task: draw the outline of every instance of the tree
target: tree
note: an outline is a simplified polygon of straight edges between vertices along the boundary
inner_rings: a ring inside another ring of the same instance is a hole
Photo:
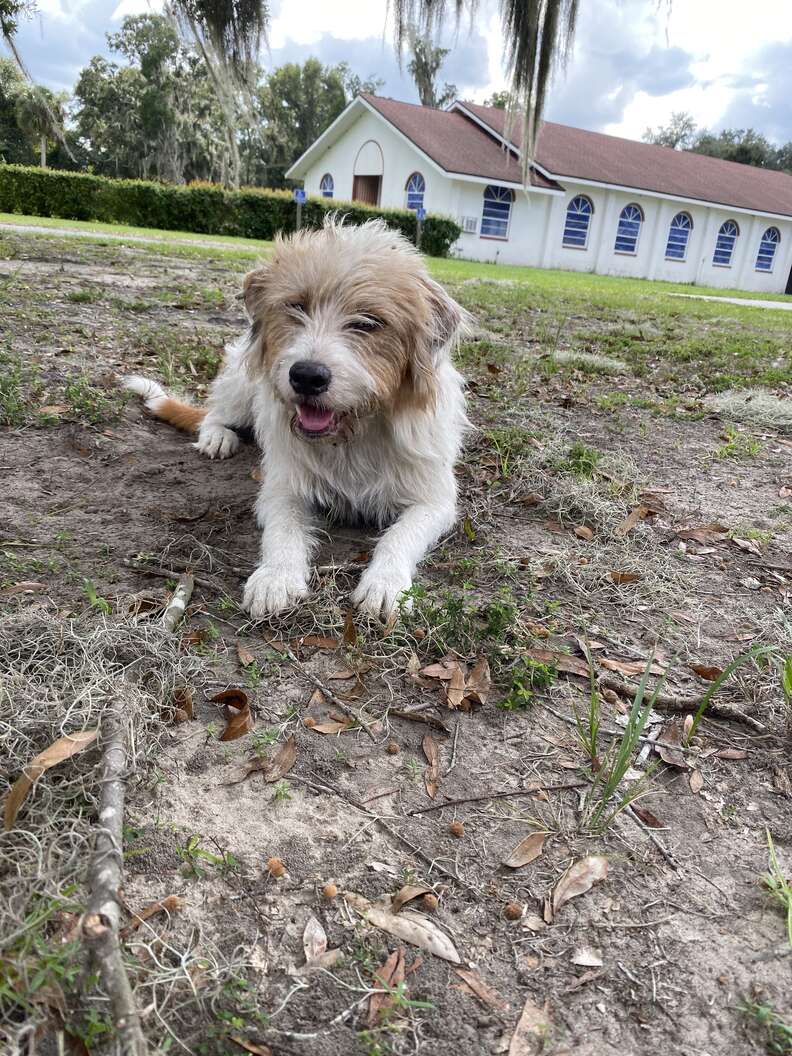
[[[57,96],[44,86],[30,85],[17,95],[15,108],[17,124],[23,135],[35,139],[39,148],[39,163],[42,168],[46,167],[48,141],[62,136],[62,128],[64,117],[64,100],[62,96]]]
[[[558,63],[565,64],[571,49],[580,0],[498,0],[504,39],[507,74],[510,80],[510,109],[514,112],[521,110],[524,149],[522,156],[523,179],[527,182],[536,136],[553,70]],[[432,38],[443,23],[448,7],[453,6],[458,20],[465,8],[475,13],[478,0],[394,0],[395,27],[397,44],[400,50],[409,38],[411,27],[416,26],[421,34]]]
[[[283,172],[311,145],[342,111],[348,102],[344,82],[349,73],[345,66],[326,67],[313,57],[302,64],[288,63],[273,71],[267,78],[259,93],[260,112],[264,123],[263,144],[266,161],[264,180],[269,186],[283,186]]]
[[[694,139],[697,127],[691,114],[684,111],[672,113],[668,126],[662,126],[656,130],[649,128],[645,131],[642,138],[646,142],[678,149],[690,149]]]
[[[490,107],[507,110],[509,106],[510,99],[508,90],[493,92],[492,96],[485,100],[483,105]]]
[[[407,70],[415,82],[422,106],[434,108],[444,108],[456,98],[457,92],[456,86],[445,82],[441,93],[436,86],[438,72],[451,49],[435,47],[429,37],[419,35],[415,27],[411,27],[408,34],[408,42],[412,57],[407,66]]]
[[[750,129],[724,129],[717,134],[704,130],[697,136],[691,147],[694,152],[758,167],[774,169],[781,168],[779,153],[779,149],[762,134]]]
[[[19,96],[27,90],[27,82],[15,62],[10,59],[0,58],[0,161],[7,163],[29,164],[31,160],[31,150],[29,142],[21,130],[17,121],[16,106]]]

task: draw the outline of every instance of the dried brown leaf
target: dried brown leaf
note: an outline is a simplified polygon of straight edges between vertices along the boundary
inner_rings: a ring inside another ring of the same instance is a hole
[[[375,982],[381,987],[393,991],[398,985],[404,982],[405,976],[405,965],[404,950],[400,948],[389,955],[384,964],[374,972]],[[393,1006],[394,998],[392,994],[386,993],[372,993],[369,999],[367,1018],[368,1026],[374,1027],[385,1011]]]
[[[692,793],[697,794],[701,791],[704,785],[704,780],[700,771],[696,769],[693,769],[688,778],[690,788]]]
[[[584,947],[579,947],[574,950],[570,958],[571,963],[577,966],[587,967],[592,968],[601,967],[603,964],[602,954],[597,951]]]
[[[509,1046],[508,1056],[538,1056],[545,1048],[545,1043],[551,1028],[547,1001],[542,1009],[532,999],[527,998]]]
[[[0,595],[8,597],[21,593],[29,593],[46,591],[48,588],[46,584],[34,581],[22,581],[0,590]]]
[[[506,1011],[509,1007],[508,1003],[492,988],[482,980],[478,974],[471,969],[455,968],[453,972],[462,980],[463,986],[458,989],[464,989],[480,1000],[484,1005],[494,1008],[499,1011]]]
[[[601,856],[589,856],[573,864],[560,880],[553,893],[552,908],[556,914],[561,906],[570,900],[588,891],[595,884],[604,880],[608,874],[608,866],[607,859]]]
[[[391,909],[394,914],[400,912],[404,905],[409,902],[426,894],[433,893],[433,889],[425,885],[416,884],[403,886],[392,898]]]
[[[340,720],[328,719],[328,720],[317,723],[310,726],[311,731],[317,733],[324,735],[336,735],[350,730],[354,725],[351,720]]]
[[[446,661],[431,664],[421,669],[419,673],[426,677],[439,679],[443,681],[447,681],[451,679],[454,673],[459,667],[458,661]]]
[[[254,730],[254,722],[247,694],[241,689],[235,688],[226,690],[209,699],[213,702],[223,704],[223,712],[226,719],[226,726],[220,737],[221,742],[237,739]]]
[[[231,1040],[247,1052],[253,1054],[253,1056],[274,1056],[273,1051],[267,1044],[252,1042],[238,1035],[230,1035]]]
[[[548,834],[544,832],[534,832],[523,839],[500,864],[513,869],[519,868],[530,863],[541,855],[546,838]]]
[[[30,789],[43,773],[90,746],[97,737],[98,729],[94,728],[65,735],[56,740],[24,767],[23,773],[16,781],[7,795],[4,808],[4,830],[9,831],[13,826],[18,812]]]
[[[745,759],[748,754],[747,750],[731,748],[727,748],[716,751],[715,753],[715,757],[720,759],[735,760]]]
[[[632,805],[632,811],[639,819],[643,824],[649,828],[661,829],[665,827],[663,823],[649,810],[638,806]]]
[[[669,765],[684,770],[688,770],[688,763],[684,753],[679,750],[683,745],[685,737],[684,720],[674,719],[662,731],[654,743],[660,758]]]
[[[688,666],[693,672],[706,681],[716,681],[723,673],[723,669],[717,666],[694,663],[690,663]]]
[[[562,651],[534,648],[524,651],[524,656],[554,668],[559,672],[576,675],[587,678],[589,677],[589,669],[588,664],[585,660]]]
[[[615,529],[615,534],[619,536],[624,537],[632,531],[640,521],[644,520],[650,512],[649,505],[640,504],[632,509],[630,513],[620,525]]]
[[[271,762],[263,772],[265,782],[272,783],[281,779],[292,769],[296,762],[297,756],[295,736],[291,735],[282,745]]]
[[[646,669],[648,661],[640,661],[619,660],[608,658],[601,658],[600,663],[602,667],[626,676],[642,675]],[[654,675],[662,675],[666,672],[659,664],[653,663],[650,668],[650,673]]]
[[[308,918],[303,934],[303,949],[305,954],[306,964],[310,964],[327,950],[327,935],[321,923],[312,913]]]
[[[451,677],[446,686],[446,700],[447,706],[451,709],[459,709],[465,696],[465,672],[461,665],[456,664],[452,672]]]
[[[236,647],[238,658],[243,667],[247,667],[255,662],[255,655],[247,649],[241,642],[237,642]]]
[[[362,895],[354,892],[344,892],[343,896],[347,904],[372,925],[392,935],[454,964],[461,964],[461,959],[452,941],[441,929],[434,920],[407,909],[394,915],[389,907],[372,903]]]
[[[719,539],[728,534],[728,529],[722,525],[715,523],[710,523],[702,526],[682,529],[676,532],[676,537],[684,541],[693,541],[702,544]]]
[[[574,528],[574,533],[577,537],[587,541],[592,541],[594,534],[591,528],[585,525],[579,525]]]
[[[297,640],[300,646],[316,648],[324,650],[335,650],[339,648],[342,642],[337,638],[313,634],[309,634]]]
[[[429,733],[423,737],[422,746],[425,756],[429,765],[426,770],[424,777],[426,792],[432,800],[436,795],[440,784],[440,755],[439,744]]]
[[[464,699],[478,705],[482,706],[486,704],[491,689],[492,681],[489,663],[486,657],[481,657],[476,663],[467,678],[465,686]]]
[[[348,647],[354,646],[357,641],[357,632],[352,611],[348,610],[345,615],[344,624],[344,628],[342,638],[343,644]]]
[[[610,570],[609,577],[614,584],[621,585],[634,583],[640,581],[643,577],[641,573],[631,571],[617,570]]]

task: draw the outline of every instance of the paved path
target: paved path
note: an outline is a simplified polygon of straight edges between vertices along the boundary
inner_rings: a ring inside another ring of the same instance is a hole
[[[66,236],[109,239],[113,240],[160,244],[188,245],[211,248],[232,249],[244,249],[248,247],[235,243],[193,238],[177,235],[162,234],[160,237],[135,234],[130,234],[39,225],[10,223],[6,221],[0,221],[0,231],[7,230],[28,233],[47,234]],[[255,242],[249,248],[256,249]]]
[[[745,307],[752,307],[788,311],[792,311],[792,299],[782,302],[781,301],[708,295],[680,293],[670,293],[669,296],[696,299],[714,302],[727,303]]]

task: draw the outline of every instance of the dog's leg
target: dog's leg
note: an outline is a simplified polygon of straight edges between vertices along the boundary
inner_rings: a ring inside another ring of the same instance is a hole
[[[256,517],[263,530],[260,563],[245,584],[243,605],[254,619],[260,619],[292,606],[309,592],[310,557],[315,544],[309,512],[306,503],[292,491],[287,481],[269,469],[256,504]]]
[[[246,334],[227,349],[224,366],[212,384],[207,402],[207,413],[198,430],[198,439],[194,446],[203,454],[212,459],[224,459],[233,456],[238,450],[240,443],[239,437],[229,426],[246,426],[251,424],[253,388],[244,366],[244,358],[249,348],[250,335]]]
[[[400,598],[411,586],[416,567],[426,553],[455,522],[455,489],[452,481],[449,494],[430,502],[417,503],[407,508],[398,519],[384,534],[375,548],[371,562],[363,574],[352,598],[354,604],[375,617],[392,615],[398,608]]]

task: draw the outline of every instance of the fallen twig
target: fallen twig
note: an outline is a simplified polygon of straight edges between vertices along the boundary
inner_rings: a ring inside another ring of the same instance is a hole
[[[183,573],[179,578],[176,588],[163,614],[161,623],[168,631],[173,632],[183,617],[194,588],[194,576],[189,573]]]
[[[105,713],[101,734],[103,748],[100,817],[102,827],[98,830],[89,868],[89,891],[88,910],[82,922],[83,937],[97,964],[104,989],[111,1003],[122,1056],[145,1056],[148,1050],[130,983],[124,966],[119,939],[120,906],[119,891],[122,879],[123,855],[124,779],[127,761],[121,703],[116,697]]]
[[[454,732],[452,746],[452,754],[450,762],[443,774],[443,777],[447,777],[455,767],[456,763],[458,739],[460,730],[461,721],[459,717],[457,717]]]
[[[651,841],[660,852],[662,856],[674,870],[678,870],[679,864],[673,855],[665,846],[653,830],[643,822],[637,814],[631,804],[627,804],[626,813]]]
[[[435,716],[421,712],[413,711],[408,711],[391,707],[388,711],[388,717],[395,717],[414,722],[425,724],[449,736],[450,732],[443,722]]]
[[[765,725],[758,720],[744,713],[733,705],[723,702],[709,701],[705,713],[705,717],[727,719],[745,724],[759,731],[765,730]],[[653,700],[653,707],[659,711],[682,712],[695,712],[702,701],[702,696],[692,697],[659,693]],[[621,680],[612,676],[601,675],[598,680],[599,686],[610,690],[631,701],[635,698],[638,688],[635,684]]]
[[[371,740],[376,743],[376,739],[369,727],[375,720],[366,720],[359,711],[339,698],[301,663],[290,647],[285,642],[277,646],[281,654],[287,656],[291,662],[301,673],[309,681],[322,693],[325,698],[360,726]]]
[[[536,784],[523,789],[497,791],[486,794],[449,800],[445,802],[408,811],[408,816],[422,814],[462,804],[534,794],[538,792],[556,791],[588,786],[589,782],[585,781],[571,781],[554,784]]]
[[[394,839],[406,846],[414,855],[424,861],[431,868],[441,873],[459,885],[478,898],[479,892],[454,872],[446,868],[391,826],[385,820],[365,806],[363,802],[345,792],[325,779],[308,779],[292,773],[288,776],[290,781],[295,780],[299,783],[303,783],[317,791],[330,792],[343,799],[356,809],[370,817],[374,822]]]
[[[146,563],[136,562],[129,559],[124,559],[122,563],[126,568],[140,573],[171,580],[178,579],[181,573],[180,570],[158,568]],[[214,591],[218,589],[217,584],[206,578],[193,574],[194,583]]]

